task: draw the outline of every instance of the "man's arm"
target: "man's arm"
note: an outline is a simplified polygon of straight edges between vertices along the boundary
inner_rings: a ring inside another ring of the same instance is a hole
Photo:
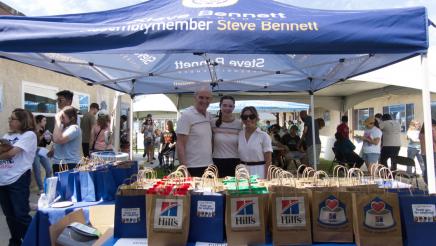
[[[177,134],[176,150],[178,155],[178,158],[180,165],[187,165],[185,152],[186,150],[186,146],[188,138],[188,135],[181,134]]]

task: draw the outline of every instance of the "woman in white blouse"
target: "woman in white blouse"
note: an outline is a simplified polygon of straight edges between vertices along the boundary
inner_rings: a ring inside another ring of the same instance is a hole
[[[239,133],[242,129],[242,124],[240,120],[235,118],[233,114],[233,111],[235,107],[235,99],[230,96],[223,96],[220,100],[220,110],[217,118],[211,121],[211,125],[213,133],[213,162],[218,167],[219,177],[234,176],[236,166],[240,163],[238,149],[238,139]]]
[[[239,133],[238,144],[238,150],[241,162],[246,165],[251,175],[257,175],[261,178],[265,178],[269,165],[271,165],[272,157],[272,148],[271,139],[266,132],[261,131],[257,126],[259,119],[257,111],[255,107],[249,106],[244,108],[241,112],[241,118],[244,126],[243,130]]]

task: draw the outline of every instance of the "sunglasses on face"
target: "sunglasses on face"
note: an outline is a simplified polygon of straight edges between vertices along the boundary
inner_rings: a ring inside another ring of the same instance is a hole
[[[256,119],[256,115],[252,114],[248,115],[241,115],[241,119],[244,120],[251,119],[252,120]]]

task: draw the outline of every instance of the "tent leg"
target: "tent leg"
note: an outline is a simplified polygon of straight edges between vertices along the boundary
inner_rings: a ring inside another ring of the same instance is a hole
[[[313,149],[314,167],[313,167],[316,171],[317,169],[318,162],[317,158],[316,149],[315,126],[315,120],[314,101],[314,97],[313,92],[310,92],[310,100],[311,106],[310,106],[312,118],[312,145]]]
[[[422,61],[423,75],[422,73],[423,78],[422,101],[423,105],[424,121],[425,129],[426,165],[428,185],[428,189],[429,193],[436,193],[435,172],[434,160],[433,143],[432,129],[431,106],[431,100],[429,88],[428,63],[427,58],[427,54],[421,55]]]
[[[128,122],[129,126],[129,155],[131,160],[133,160],[133,97],[131,97],[130,103],[129,118]]]
[[[113,114],[112,119],[114,123],[113,136],[113,142],[114,146],[113,147],[116,152],[120,151],[120,130],[119,132],[120,126],[121,106],[121,95],[118,91],[116,94],[116,99],[114,107],[114,110]]]

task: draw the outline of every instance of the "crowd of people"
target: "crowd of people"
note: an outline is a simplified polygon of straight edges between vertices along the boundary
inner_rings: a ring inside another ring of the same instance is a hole
[[[72,170],[82,158],[82,151],[84,156],[89,156],[91,151],[112,150],[112,135],[110,131],[110,116],[106,111],[100,110],[98,103],[91,103],[89,112],[87,112],[80,121],[77,108],[71,107],[74,95],[72,91],[65,90],[57,93],[57,103],[59,110],[55,117],[54,129],[52,133],[46,128],[47,118],[43,115],[33,115],[30,111],[20,108],[14,109],[8,119],[9,125],[9,131],[2,138],[2,146],[0,154],[0,204],[4,212],[11,235],[9,245],[20,245],[31,219],[29,201],[32,168],[39,193],[43,193],[43,184],[41,172],[41,165],[45,170],[45,176],[49,177],[61,170],[60,166],[65,164]]]

